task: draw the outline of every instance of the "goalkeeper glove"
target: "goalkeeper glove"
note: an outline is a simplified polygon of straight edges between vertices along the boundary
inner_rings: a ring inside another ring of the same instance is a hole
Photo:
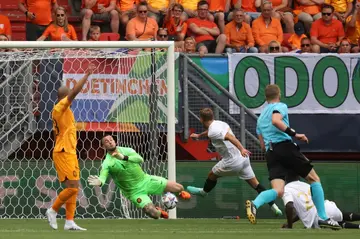
[[[91,175],[88,177],[88,181],[89,185],[94,186],[101,186],[102,184],[102,183],[99,178],[100,177],[96,176]]]

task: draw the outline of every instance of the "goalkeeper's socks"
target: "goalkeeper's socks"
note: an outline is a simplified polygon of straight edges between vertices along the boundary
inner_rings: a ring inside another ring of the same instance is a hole
[[[320,182],[315,182],[310,185],[310,186],[312,197],[312,199],[314,203],[318,213],[318,216],[323,220],[327,220],[328,218],[328,217],[325,210],[324,196],[324,192],[322,186]]]
[[[266,203],[272,202],[272,201],[276,200],[277,196],[277,192],[273,189],[269,189],[269,190],[264,191],[259,194],[253,202],[254,206],[258,209],[259,208]]]

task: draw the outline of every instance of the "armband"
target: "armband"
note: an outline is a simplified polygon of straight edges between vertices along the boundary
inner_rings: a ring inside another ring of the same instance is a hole
[[[123,160],[126,161],[128,161],[129,157],[128,156],[124,156]]]
[[[290,136],[294,137],[296,135],[296,131],[293,129],[289,127],[288,126],[284,132]]]

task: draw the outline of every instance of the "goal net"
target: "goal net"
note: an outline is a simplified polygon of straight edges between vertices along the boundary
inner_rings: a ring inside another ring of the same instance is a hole
[[[133,147],[145,160],[142,168],[148,173],[175,180],[175,97],[174,56],[173,43],[165,42],[132,43],[128,42],[102,42],[97,43],[81,42],[5,42],[16,48],[1,50],[0,55],[0,218],[41,218],[52,204],[62,187],[58,181],[52,158],[52,151],[54,144],[52,129],[51,111],[57,100],[57,90],[62,84],[72,88],[77,81],[81,79],[89,64],[94,64],[97,68],[71,106],[76,120],[77,134],[77,152],[81,173],[81,183],[78,197],[76,218],[142,218],[146,215],[124,198],[111,179],[102,188],[89,186],[86,180],[89,175],[98,175],[105,153],[100,144],[101,137],[105,134],[112,134],[120,146]],[[152,197],[155,204],[160,204],[160,196]],[[64,218],[65,212],[64,207],[58,213]],[[175,211],[169,215],[176,218]],[[146,47],[157,47],[150,49],[143,49]]]

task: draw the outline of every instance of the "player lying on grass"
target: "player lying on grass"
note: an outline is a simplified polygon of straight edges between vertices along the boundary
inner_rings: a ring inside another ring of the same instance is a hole
[[[214,166],[208,175],[203,188],[199,188],[191,186],[187,186],[187,191],[195,195],[205,196],[216,186],[218,178],[228,176],[237,176],[241,179],[245,180],[249,185],[259,193],[266,190],[258,181],[254,173],[250,163],[249,156],[250,152],[246,149],[243,146],[234,135],[229,125],[223,121],[215,120],[213,112],[210,108],[205,108],[200,111],[200,121],[207,130],[200,134],[192,134],[189,136],[195,139],[206,136],[210,139],[217,152],[222,156],[222,160]],[[276,215],[282,215],[281,211],[274,202],[270,202],[269,204]]]
[[[310,185],[304,182],[299,181],[299,177],[295,174],[289,174],[286,179],[287,183],[284,189],[284,194],[282,198],[285,206],[287,221],[287,223],[283,224],[282,228],[291,228],[296,221],[301,220],[305,227],[306,228],[320,228],[318,222],[319,219],[317,211],[311,196]],[[360,225],[351,223],[348,221],[356,221],[360,220],[360,214],[343,212],[336,206],[335,202],[325,200],[325,210],[328,216],[332,219],[338,222],[341,227],[343,228],[360,229]]]
[[[89,176],[88,179],[89,185],[94,186],[100,186],[104,185],[109,175],[111,176],[115,183],[121,190],[124,196],[127,198],[138,207],[143,209],[146,214],[152,218],[156,219],[163,218],[168,218],[168,213],[165,211],[155,207],[148,195],[160,195],[166,192],[178,193],[179,197],[185,200],[190,199],[190,194],[186,192],[181,184],[165,179],[166,178],[146,174],[142,169],[141,165],[144,161],[142,157],[131,148],[123,147],[118,146],[111,135],[106,135],[101,139],[101,143],[107,152],[106,157],[102,165],[100,176]]]

